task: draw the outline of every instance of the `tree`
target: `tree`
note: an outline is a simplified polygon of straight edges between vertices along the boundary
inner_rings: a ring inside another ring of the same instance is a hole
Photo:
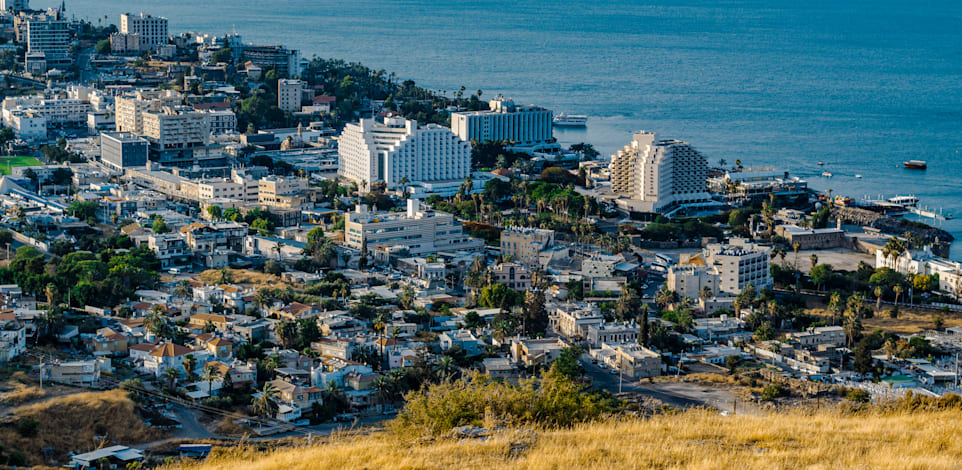
[[[221,207],[217,205],[212,205],[207,208],[207,213],[211,216],[212,220],[219,220],[223,216],[223,212]]]
[[[154,219],[152,226],[152,231],[156,234],[161,234],[170,232],[170,228],[165,222],[164,217],[159,216]]]
[[[741,358],[737,355],[728,355],[725,360],[725,366],[729,371],[729,375],[734,375],[737,368],[741,361]]]
[[[284,270],[283,266],[276,260],[270,259],[265,262],[264,267],[264,272],[269,274],[276,275],[280,275]]]
[[[67,210],[68,214],[73,216],[82,221],[86,221],[95,218],[99,210],[99,204],[95,201],[77,201],[72,203],[71,203]]]
[[[933,317],[933,325],[935,329],[936,330],[940,330],[943,328],[944,324],[944,319],[941,315],[937,314]]]
[[[232,62],[232,50],[229,48],[221,48],[210,55],[210,63],[214,64],[223,63],[228,63],[228,64]]]
[[[523,297],[521,293],[509,288],[504,283],[496,283],[482,288],[481,292],[478,299],[478,304],[486,308],[497,308],[508,309],[519,304]]]
[[[197,364],[197,361],[193,354],[187,354],[184,358],[182,363],[185,370],[188,381],[192,380],[193,374]]]
[[[525,302],[523,308],[523,319],[524,333],[529,336],[546,333],[548,322],[548,315],[545,306],[545,295],[542,289],[532,292],[530,291],[525,294]]]
[[[813,267],[810,272],[810,277],[812,281],[816,286],[817,290],[820,291],[826,282],[832,277],[833,273],[832,266],[827,264],[820,264]]]
[[[870,339],[867,337],[860,340],[855,350],[855,355],[853,363],[853,367],[857,373],[864,375],[874,371],[874,362],[871,356],[871,346]]]
[[[95,50],[97,54],[104,55],[108,55],[111,51],[111,45],[109,39],[104,39],[97,42],[95,46]]]
[[[252,410],[256,415],[265,416],[272,418],[276,417],[279,407],[275,400],[278,392],[270,382],[264,384],[263,388],[257,392],[253,398],[253,403]]]
[[[291,321],[283,320],[277,326],[277,334],[284,348],[291,348],[297,340],[298,333],[297,324]]]
[[[208,394],[213,397],[212,382],[221,377],[221,373],[214,363],[208,363],[204,366],[202,379],[207,382],[208,386]]]
[[[876,306],[875,311],[877,316],[880,312],[881,308],[881,303],[882,297],[884,293],[884,289],[880,286],[876,286],[874,290],[874,294],[876,298]]]
[[[648,304],[644,303],[641,308],[641,313],[639,316],[639,325],[640,323],[638,341],[641,346],[646,347],[650,346],[649,335],[649,326],[648,317],[649,313]]]
[[[639,308],[640,300],[634,290],[626,284],[622,287],[620,295],[615,307],[615,316],[618,320],[623,321],[635,315]]]
[[[168,390],[173,390],[175,386],[178,373],[176,369],[172,368],[165,369],[163,374],[167,381],[167,386]]]

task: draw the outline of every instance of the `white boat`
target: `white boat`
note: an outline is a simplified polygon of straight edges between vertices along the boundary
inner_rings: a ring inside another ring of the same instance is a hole
[[[834,175],[830,172],[826,171],[821,173],[821,176],[830,178]]]
[[[825,163],[821,161],[820,161],[816,163],[818,164],[816,165],[823,166]]]
[[[856,174],[855,177],[857,179],[861,179],[862,177],[862,175],[860,174]]]
[[[911,207],[915,206],[919,203],[919,199],[914,196],[896,196],[887,199],[888,202],[899,206],[906,207]]]
[[[588,118],[586,115],[570,115],[563,113],[561,113],[553,118],[553,125],[559,127],[586,127]]]

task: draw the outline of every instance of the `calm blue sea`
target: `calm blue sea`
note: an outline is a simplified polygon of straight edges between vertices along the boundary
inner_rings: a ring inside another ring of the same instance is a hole
[[[633,130],[646,129],[691,142],[713,161],[741,159],[746,166],[780,166],[809,178],[811,186],[850,196],[916,194],[927,207],[940,207],[961,217],[943,225],[962,240],[962,2],[941,0],[923,2],[887,0],[813,1],[714,0],[576,1],[488,0],[484,1],[360,0],[345,2],[322,0],[265,1],[243,0],[67,0],[68,14],[116,21],[121,11],[142,11],[171,18],[171,30],[224,34],[235,29],[248,41],[286,44],[310,55],[356,60],[438,90],[482,89],[484,98],[501,93],[521,101],[546,105],[556,111],[591,115],[588,130],[556,132],[562,142],[588,141],[607,154],[627,143]],[[916,173],[898,168],[907,159],[927,159],[930,170]],[[58,5],[60,0],[33,0],[34,7]],[[835,177],[821,178],[820,160]],[[962,258],[962,243],[957,243],[953,258]]]

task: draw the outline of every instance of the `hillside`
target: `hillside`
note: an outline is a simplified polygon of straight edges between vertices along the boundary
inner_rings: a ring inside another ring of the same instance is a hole
[[[406,442],[386,433],[363,436],[339,436],[313,446],[277,450],[272,453],[258,453],[252,450],[228,449],[215,454],[205,462],[169,467],[202,470],[291,470],[359,468],[445,469],[453,468],[517,469],[632,468],[691,469],[814,469],[857,468],[888,469],[957,469],[962,456],[962,416],[957,409],[944,411],[842,413],[833,411],[725,417],[705,410],[586,425],[572,429],[536,432],[505,431],[488,439],[450,439],[424,443]]]
[[[45,449],[48,456],[60,460],[64,459],[68,452],[87,452],[98,447],[96,436],[107,436],[107,445],[115,443],[131,444],[148,441],[159,437],[159,433],[149,428],[136,413],[134,404],[123,390],[112,390],[105,392],[88,392],[59,397],[34,404],[15,408],[12,419],[0,426],[0,444],[8,450],[18,450],[26,454],[29,463],[33,465],[43,464]],[[18,424],[26,420],[36,420],[36,431],[24,435],[18,429]]]

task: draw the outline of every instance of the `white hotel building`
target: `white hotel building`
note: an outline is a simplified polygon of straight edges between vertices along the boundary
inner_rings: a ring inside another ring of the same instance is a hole
[[[463,140],[444,127],[433,124],[419,125],[416,121],[390,117],[381,122],[370,119],[363,119],[358,123],[347,124],[339,139],[339,163],[338,174],[361,185],[361,192],[368,192],[372,183],[385,182],[388,189],[397,189],[404,177],[409,183],[452,182],[461,181],[471,175],[471,148],[469,143]]]
[[[553,143],[553,111],[533,105],[521,106],[509,100],[499,98],[489,102],[490,111],[455,112],[451,116],[451,130],[465,141],[510,141],[513,147],[528,147],[533,149]]]
[[[675,140],[659,140],[654,132],[641,131],[635,134],[631,143],[613,155],[609,166],[612,192],[625,198],[615,201],[621,206],[632,210],[648,212],[661,212],[675,207],[697,205],[712,202],[707,189],[708,167],[706,159],[686,142]]]
[[[141,49],[153,49],[169,42],[168,19],[163,17],[155,17],[142,12],[138,15],[128,13],[120,14],[119,34],[132,35],[139,35],[139,45]]]

